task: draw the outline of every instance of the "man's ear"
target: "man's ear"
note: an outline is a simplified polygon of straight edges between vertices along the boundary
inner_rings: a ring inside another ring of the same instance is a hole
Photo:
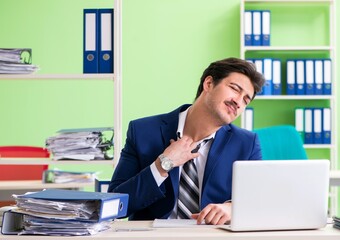
[[[208,91],[214,87],[213,77],[209,75],[209,76],[206,77],[203,84],[203,89],[204,91]]]

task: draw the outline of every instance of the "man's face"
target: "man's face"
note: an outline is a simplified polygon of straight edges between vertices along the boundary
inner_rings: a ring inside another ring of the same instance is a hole
[[[220,83],[216,85],[214,85],[212,77],[208,76],[205,80],[204,87],[206,92],[205,97],[205,102],[208,109],[211,114],[215,117],[219,124],[223,125],[228,124],[235,120],[244,110],[246,106],[250,103],[252,98],[254,94],[254,88],[249,78],[241,73],[231,73],[228,77],[222,79]]]

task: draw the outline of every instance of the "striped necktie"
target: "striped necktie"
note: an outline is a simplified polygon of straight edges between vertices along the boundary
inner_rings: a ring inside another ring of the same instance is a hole
[[[199,202],[199,185],[198,178],[197,169],[193,160],[193,158],[183,165],[180,179],[179,190],[179,194],[177,212],[177,218],[182,219],[190,219],[192,213],[200,213]],[[197,145],[197,147],[191,152],[196,153],[203,143],[203,145],[211,139],[208,139]]]

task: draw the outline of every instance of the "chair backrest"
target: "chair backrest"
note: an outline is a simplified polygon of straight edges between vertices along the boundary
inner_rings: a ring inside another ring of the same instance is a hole
[[[98,180],[96,177],[95,182],[95,192],[106,192],[104,193],[108,192],[108,189],[110,182],[109,180]]]
[[[42,180],[42,175],[44,170],[48,169],[48,165],[44,164],[40,165],[30,165],[0,165],[0,180]],[[27,146],[0,146],[0,156],[4,158],[49,158],[50,154],[47,149],[41,147]]]
[[[293,126],[289,125],[281,125],[279,126],[273,126],[259,129],[255,129],[254,132],[258,134],[262,150],[263,160],[275,160],[304,159],[308,159],[305,149],[304,149],[302,140],[300,135]]]

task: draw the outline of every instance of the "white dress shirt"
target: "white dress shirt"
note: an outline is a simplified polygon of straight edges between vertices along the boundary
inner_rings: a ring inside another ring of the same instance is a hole
[[[206,144],[202,144],[202,145],[198,151],[200,153],[199,157],[195,158],[194,162],[196,166],[198,174],[199,187],[200,191],[199,197],[201,202],[201,192],[204,173],[206,163],[208,154],[212,143],[212,140],[215,136],[216,132],[214,132],[214,133],[207,137],[197,142],[197,145],[201,143],[205,140],[209,140]],[[183,136],[183,131],[187,115],[189,108],[179,114],[179,120],[177,132],[180,138],[181,137]],[[159,172],[156,166],[154,161],[150,166],[151,170],[152,173],[158,186],[159,186],[164,182],[167,177],[163,177]],[[173,210],[169,218],[173,219],[177,218],[177,199]],[[179,166],[179,176],[180,178],[182,167],[182,166]]]

